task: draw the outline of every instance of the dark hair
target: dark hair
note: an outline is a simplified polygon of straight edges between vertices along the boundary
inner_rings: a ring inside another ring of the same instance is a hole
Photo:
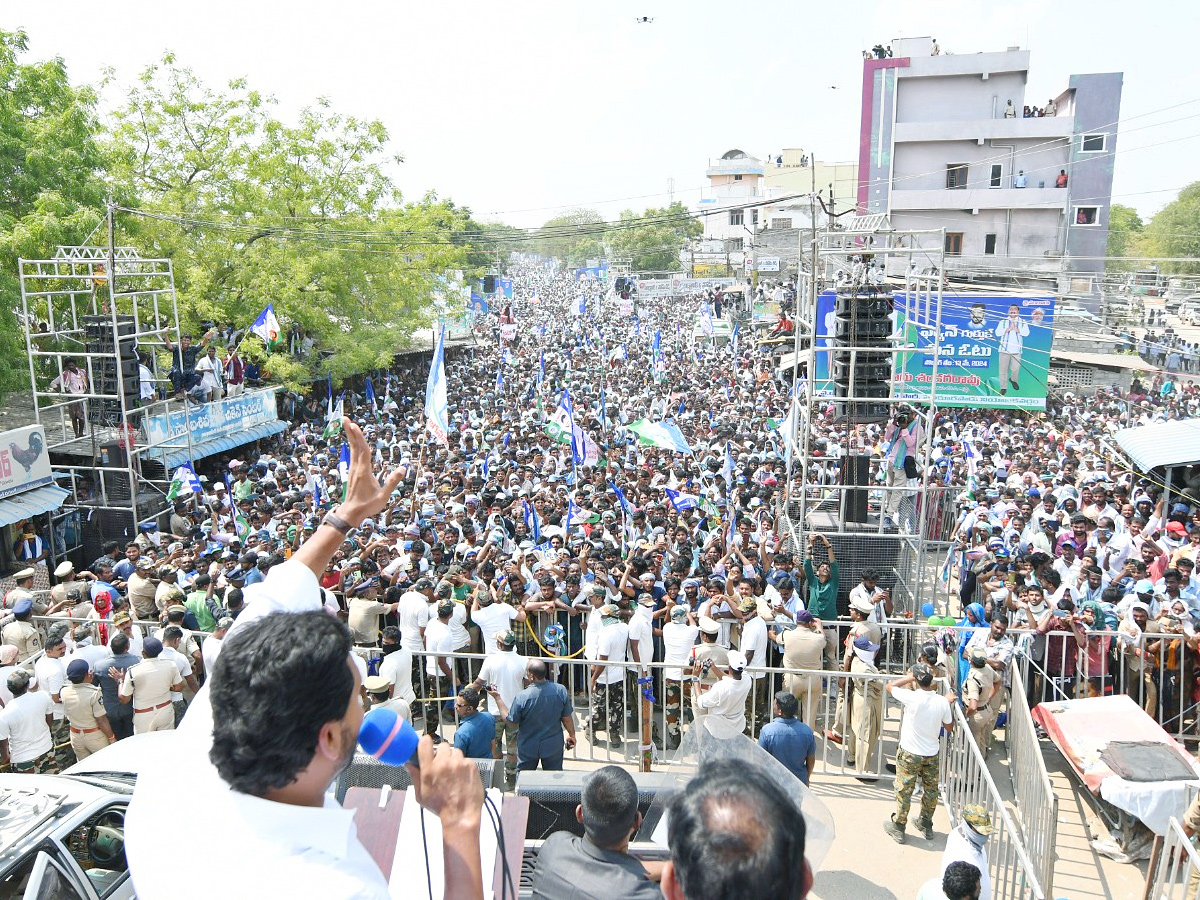
[[[867,567],[862,570],[861,575],[861,580],[866,581],[878,581],[878,573],[873,567]]]
[[[471,685],[467,685],[460,690],[460,695],[467,706],[477,709],[481,700],[481,693],[478,689]]]
[[[776,900],[799,900],[806,884],[804,856],[806,824],[798,806],[767,776],[731,762],[715,762],[704,765],[690,783],[669,802],[668,842],[678,884],[688,900],[759,900],[766,895]]]
[[[780,691],[775,694],[774,699],[779,708],[781,715],[790,718],[795,717],[798,710],[798,700],[790,691]]]
[[[171,625],[163,630],[162,637],[163,641],[175,641],[183,638],[183,631],[178,625]]]
[[[581,796],[583,826],[587,837],[600,848],[609,848],[618,844],[629,834],[638,814],[638,791],[632,776],[625,770],[614,765],[599,768],[586,779]]]
[[[128,636],[122,632],[118,632],[111,640],[110,645],[111,650],[114,655],[121,655],[128,652],[130,643]]]
[[[963,861],[955,861],[948,865],[942,877],[942,891],[948,900],[970,900],[975,896],[981,880],[980,870],[973,864]]]
[[[323,725],[344,718],[350,702],[354,701],[354,677],[349,660],[352,642],[347,626],[321,610],[296,614],[273,614],[252,622],[225,640],[212,674],[211,703],[223,713],[214,718],[213,741],[209,756],[221,776],[235,789],[255,796],[289,785],[312,761]]]

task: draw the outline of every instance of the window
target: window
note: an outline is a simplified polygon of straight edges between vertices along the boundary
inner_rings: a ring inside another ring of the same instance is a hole
[[[990,182],[990,188],[1000,188],[1002,184],[1002,166],[998,164],[993,164],[991,167]]]
[[[733,251],[742,251],[744,248],[744,238],[734,238],[732,239],[726,239],[724,243],[725,250],[728,252]]]
[[[788,218],[772,218],[771,221],[770,226],[772,230],[788,230],[792,228],[792,220],[789,216]]]
[[[1099,208],[1095,206],[1075,206],[1074,224],[1078,226],[1096,226],[1100,224],[1099,219]]]
[[[947,171],[946,185],[947,189],[965,189],[967,185],[968,164],[948,164]]]
[[[753,226],[757,226],[759,223],[759,209],[751,209],[750,212],[750,224]]]
[[[985,255],[994,255],[996,251],[996,243],[997,235],[993,233],[985,234],[984,251]]]
[[[741,174],[736,174],[734,175],[733,176],[733,181],[738,182],[742,181],[743,177]]]
[[[739,226],[743,225],[743,210],[739,209],[729,211],[729,225],[734,226]]]
[[[1086,134],[1082,136],[1081,145],[1081,152],[1087,153],[1098,152],[1103,152],[1106,148],[1106,134]]]
[[[962,252],[963,233],[947,232],[945,235],[945,242],[944,251],[946,255],[956,256],[960,256]]]

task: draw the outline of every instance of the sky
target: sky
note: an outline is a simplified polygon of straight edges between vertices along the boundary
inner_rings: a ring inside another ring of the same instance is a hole
[[[74,82],[98,83],[108,67],[115,77],[107,102],[168,50],[214,87],[244,76],[252,87],[277,99],[285,119],[322,96],[339,112],[383,121],[403,162],[393,176],[409,200],[431,191],[470,208],[478,219],[531,227],[575,207],[594,208],[607,218],[676,200],[695,206],[709,161],[736,147],[758,157],[785,147],[802,147],[823,161],[856,160],[863,49],[896,37],[932,35],[946,52],[971,53],[1019,46],[1032,52],[1027,98],[1040,102],[1064,89],[1071,73],[1124,71],[1122,120],[1113,199],[1149,216],[1200,175],[1200,82],[1194,75],[1192,36],[1200,18],[1191,0],[1155,0],[1143,7],[1106,0],[1014,0],[1008,4],[967,0],[862,0],[851,7],[786,0],[648,0],[459,2],[210,0],[199,3],[8,0],[0,5],[0,29],[26,29],[32,58],[62,57]]]

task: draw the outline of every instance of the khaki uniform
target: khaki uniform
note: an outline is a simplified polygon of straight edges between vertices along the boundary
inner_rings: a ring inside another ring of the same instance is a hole
[[[814,631],[802,625],[783,633],[783,666],[788,669],[821,670],[826,646],[825,635],[821,629]],[[785,676],[784,687],[794,695],[800,703],[798,717],[806,724],[815,729],[821,693],[822,678],[818,675],[789,675]]]
[[[171,696],[172,687],[182,681],[178,668],[174,662],[163,658],[145,659],[127,671],[119,691],[121,697],[131,697],[134,714],[134,734],[153,731],[174,730],[175,717]]]
[[[375,644],[379,638],[379,617],[386,613],[388,606],[375,599],[360,598],[356,597],[350,600],[348,607],[348,625],[356,644]]]
[[[40,634],[36,628],[28,622],[14,621],[4,627],[0,634],[5,644],[10,644],[18,648],[18,662],[25,662],[42,648],[42,642]]]
[[[883,683],[877,679],[852,679],[852,698],[849,730],[844,736],[847,758],[853,757],[855,769],[859,774],[873,771],[874,756],[882,726],[883,714]],[[866,663],[856,655],[852,661],[850,669],[851,673],[878,674],[879,670],[875,666]]]
[[[109,742],[107,736],[98,728],[97,719],[106,715],[101,691],[96,685],[86,682],[77,685],[69,682],[61,688],[60,697],[70,725],[70,743],[77,759],[81,760],[107,746]]]
[[[135,571],[128,580],[127,596],[134,610],[136,620],[152,620],[157,618],[158,609],[155,600],[156,586],[150,579]]]
[[[995,710],[990,702],[993,687],[999,682],[999,675],[993,668],[985,664],[981,667],[971,666],[963,683],[962,698],[964,706],[974,699],[977,706],[976,712],[967,715],[968,725],[982,753],[986,757],[989,749],[996,716]]]

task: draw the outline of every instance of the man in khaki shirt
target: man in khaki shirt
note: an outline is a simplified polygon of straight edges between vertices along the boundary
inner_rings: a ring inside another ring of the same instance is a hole
[[[138,620],[152,620],[158,618],[158,610],[155,600],[157,588],[157,578],[151,561],[147,557],[138,560],[135,572],[128,579],[127,598],[132,606]]]
[[[348,624],[356,645],[376,646],[379,638],[379,617],[395,612],[399,603],[384,604],[378,600],[378,581],[374,577],[365,579],[352,588],[354,595],[348,603]]]
[[[806,610],[797,612],[795,628],[778,634],[775,639],[783,651],[783,666],[788,669],[820,671],[823,667],[824,655],[826,644],[822,623]],[[821,675],[788,674],[784,686],[800,702],[797,717],[811,728],[817,728],[817,711],[820,700],[822,679]]]
[[[81,760],[105,747],[116,740],[108,720],[100,689],[92,682],[90,667],[85,659],[75,659],[67,666],[67,682],[60,691],[60,697],[70,725],[70,742],[77,759]]]
[[[39,632],[29,621],[33,611],[33,602],[28,597],[17,600],[13,608],[13,614],[16,620],[5,626],[0,634],[4,643],[15,646],[18,651],[18,663],[24,663],[42,648],[42,640]]]
[[[151,637],[143,641],[143,661],[131,667],[125,674],[119,690],[119,697],[122,703],[132,704],[134,711],[134,734],[175,729],[175,715],[171,698],[171,691],[181,692],[183,688],[183,680],[175,663],[160,656],[163,646],[159,639]],[[112,668],[108,674],[115,679],[120,677],[119,670]]]
[[[969,652],[970,668],[963,684],[962,698],[970,730],[985,758],[987,756],[995,720],[995,712],[990,703],[997,688],[1000,676],[993,668],[987,665],[987,654],[981,647],[974,647]]]

